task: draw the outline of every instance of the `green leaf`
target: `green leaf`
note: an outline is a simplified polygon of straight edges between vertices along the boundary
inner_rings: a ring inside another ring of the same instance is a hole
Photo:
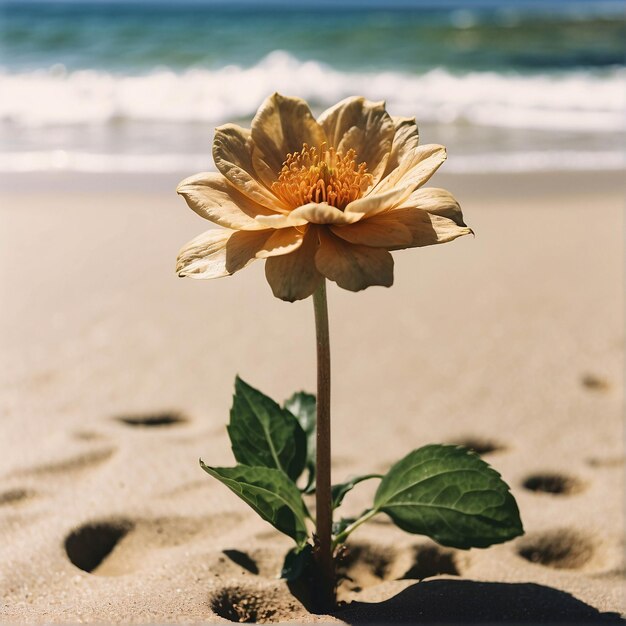
[[[349,518],[341,518],[338,522],[333,522],[332,527],[332,535],[338,535],[341,533],[353,523],[356,521],[357,517],[353,517]]]
[[[315,395],[301,391],[295,393],[288,399],[284,403],[284,408],[290,411],[296,417],[307,436],[309,455],[313,452],[312,458],[315,459],[315,450],[316,442],[315,438],[316,430],[316,399]]]
[[[376,493],[374,503],[375,510],[387,513],[396,525],[407,532],[426,535],[443,545],[458,548],[483,547],[507,541],[524,533],[517,505],[507,486],[498,473],[476,455],[463,448],[447,445],[429,445],[414,451],[394,465],[384,477]]]
[[[286,556],[281,571],[280,578],[292,582],[300,578],[311,562],[313,550],[311,545],[307,543],[301,548],[297,547],[290,550]]]
[[[308,472],[308,479],[307,484],[303,490],[306,493],[311,493],[315,491],[316,455],[316,396],[302,391],[294,393],[284,404],[284,408],[288,410],[296,417],[300,424],[306,435],[307,441],[306,468]]]
[[[252,387],[237,377],[235,384],[235,391],[228,430],[234,456],[239,463],[250,466],[273,468],[279,469],[294,481],[301,475],[306,462],[306,436],[300,424],[290,411],[282,408],[270,398]]]
[[[333,509],[339,508],[346,494],[351,490],[359,483],[372,478],[383,478],[383,476],[379,474],[369,474],[352,478],[351,480],[335,485],[331,486],[332,505]]]
[[[209,474],[223,483],[257,512],[262,518],[270,523],[278,530],[294,539],[298,545],[302,546],[306,543],[308,536],[306,525],[306,519],[309,515],[298,488],[282,471],[270,468],[239,465],[233,468],[209,467],[200,460],[201,467]]]

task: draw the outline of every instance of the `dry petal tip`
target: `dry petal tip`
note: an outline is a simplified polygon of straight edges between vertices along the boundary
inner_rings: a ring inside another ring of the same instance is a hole
[[[238,128],[236,129],[242,128],[237,125],[229,122],[215,127],[214,130],[216,132],[223,132],[232,128]]]
[[[188,275],[187,274],[184,269],[184,264],[181,260],[180,255],[179,255],[176,260],[176,269],[175,267],[176,274],[178,278],[184,278]]]
[[[179,195],[184,195],[186,188],[193,179],[197,178],[198,175],[193,175],[195,176],[191,176],[184,179],[179,183],[178,184],[176,188],[176,193]]]
[[[475,235],[474,230],[468,227],[463,227],[457,235],[444,241],[441,242],[444,242],[451,241],[457,238],[462,237],[466,235],[472,235],[475,239]]]
[[[176,194],[183,195],[189,191],[189,187],[194,184],[197,184],[207,178],[215,175],[215,172],[208,172],[204,171],[192,175],[185,178],[179,182],[176,188]]]

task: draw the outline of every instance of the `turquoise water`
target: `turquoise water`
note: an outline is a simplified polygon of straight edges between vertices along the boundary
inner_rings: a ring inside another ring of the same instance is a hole
[[[374,99],[386,99],[392,114],[415,115],[436,142],[446,140],[469,163],[506,162],[518,169],[552,159],[562,164],[619,166],[624,143],[626,22],[623,2],[534,2],[526,1],[404,2],[394,8],[385,3],[209,2],[21,2],[2,3],[0,78],[0,132],[5,151],[0,154],[0,170],[72,168],[78,162],[92,170],[184,167],[204,163],[212,127],[226,121],[248,121],[264,97],[276,90],[308,99],[316,112],[355,92]]]
[[[230,64],[252,65],[274,50],[283,50],[301,60],[316,60],[345,71],[366,69],[422,72],[439,66],[459,72],[474,70],[537,72],[586,68],[601,69],[624,65],[624,42],[626,38],[623,3],[530,3],[512,1],[491,3],[458,2],[454,8],[439,9],[430,7],[397,9],[339,6],[321,8],[291,1],[272,6],[263,3],[215,5],[175,3],[105,3],[83,2],[9,3],[4,5],[3,66],[13,69],[35,69],[62,62],[68,69],[100,69],[118,72],[141,72],[164,66],[178,71],[191,67],[215,68]]]

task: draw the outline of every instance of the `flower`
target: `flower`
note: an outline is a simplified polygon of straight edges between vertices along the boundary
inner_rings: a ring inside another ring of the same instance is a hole
[[[275,296],[289,302],[310,297],[325,276],[347,290],[358,291],[373,285],[391,286],[393,282],[393,259],[389,251],[448,242],[473,231],[464,224],[458,201],[447,191],[439,188],[422,188],[447,157],[445,147],[435,144],[419,145],[416,119],[389,116],[383,102],[371,102],[361,97],[349,97],[329,109],[316,120],[304,100],[275,94],[266,99],[252,121],[250,130],[229,123],[216,129],[212,153],[218,173],[201,173],[183,180],[176,189],[193,211],[221,227],[199,235],[180,250],[176,268],[179,276],[206,279],[231,275],[257,259],[266,259],[265,274]]]

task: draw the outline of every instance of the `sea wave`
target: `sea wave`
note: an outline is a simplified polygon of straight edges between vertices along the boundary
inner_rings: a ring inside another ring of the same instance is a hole
[[[313,60],[301,61],[284,52],[275,51],[251,67],[229,66],[213,69],[189,69],[178,73],[164,68],[142,75],[126,75],[94,70],[67,71],[63,66],[28,72],[0,71],[0,120],[10,126],[31,127],[113,124],[123,122],[187,123],[196,122],[218,125],[227,121],[250,118],[262,100],[270,93],[276,91],[305,98],[318,110],[350,95],[361,94],[373,100],[385,99],[393,114],[416,116],[420,122],[455,123],[497,127],[576,131],[611,132],[623,129],[626,104],[626,69],[618,68],[600,74],[579,70],[558,75],[544,74],[525,75],[488,72],[471,72],[460,75],[439,68],[419,75],[400,72],[341,71]]]
[[[42,151],[0,152],[0,173],[11,174],[43,172],[65,172],[118,174],[154,174],[185,173],[215,169],[210,157],[205,154],[119,154],[58,150]],[[622,171],[626,165],[625,155],[618,151],[556,151],[523,151],[512,153],[490,153],[450,156],[445,167],[445,173],[475,174],[489,172],[511,173],[541,171]]]

